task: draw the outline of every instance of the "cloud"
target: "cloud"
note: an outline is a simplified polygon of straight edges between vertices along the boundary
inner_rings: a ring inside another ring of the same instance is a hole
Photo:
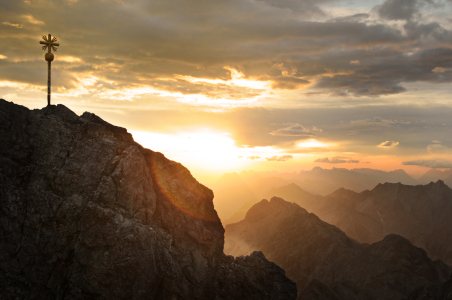
[[[2,54],[11,58],[10,64],[0,64],[0,77],[7,77],[11,69],[22,70],[14,81],[32,84],[29,73],[38,74],[41,70],[30,37],[43,35],[39,26],[26,26],[30,24],[41,25],[45,19],[45,25],[56,30],[54,34],[62,39],[54,64],[62,75],[60,81],[53,86],[63,86],[66,92],[79,88],[78,79],[91,75],[111,84],[102,86],[102,92],[130,90],[136,85],[157,87],[164,91],[180,94],[197,106],[202,96],[212,100],[241,98],[244,105],[270,95],[269,91],[280,93],[291,90],[308,90],[305,92],[322,92],[340,96],[376,96],[400,93],[407,90],[406,82],[451,83],[452,72],[431,72],[439,66],[445,69],[452,68],[450,43],[452,34],[445,20],[414,20],[425,1],[410,1],[394,0],[386,1],[378,10],[381,18],[374,19],[370,11],[332,19],[336,8],[321,9],[333,1],[296,0],[164,1],[135,0],[127,4],[123,1],[53,1],[51,5],[43,5],[41,1],[3,1],[0,5],[0,18],[3,22]],[[231,66],[243,74],[243,79],[268,84],[268,90],[253,87],[227,88],[221,83],[179,82],[177,76],[190,76],[194,78],[226,81],[232,77],[226,66]],[[78,66],[67,67],[58,60],[59,54],[82,58]],[[410,20],[404,27],[386,20]],[[95,97],[99,91],[85,87],[89,96]],[[283,65],[287,73],[274,65]],[[19,27],[24,24],[22,31],[12,26]],[[45,88],[46,80],[40,85]],[[296,101],[302,103],[302,97]]]
[[[29,23],[35,25],[41,25],[46,24],[42,21],[38,20],[31,15],[24,15],[23,18]]]
[[[292,90],[300,88],[300,87],[308,85],[310,83],[308,80],[294,77],[288,77],[280,76],[278,77],[273,77],[272,80],[273,81],[272,88],[275,89],[281,89]]]
[[[442,142],[438,140],[433,140],[432,143],[441,144]]]
[[[252,160],[258,160],[262,158],[259,156],[250,156],[246,158]]]
[[[315,162],[326,163],[338,164],[345,163],[359,163],[360,161],[347,158],[348,157],[335,156],[337,157],[333,157],[332,156],[331,161],[328,157],[316,159]]]
[[[412,18],[418,11],[418,5],[419,1],[415,0],[387,0],[379,7],[378,12],[380,16],[385,19],[392,20],[408,20]]]
[[[447,69],[442,67],[436,67],[431,71],[434,73],[445,73]]]
[[[316,126],[312,126],[311,129],[311,131],[322,132],[323,132],[323,129],[317,128]]]
[[[288,127],[276,130],[272,132],[270,132],[271,135],[284,136],[298,136],[313,137],[317,137],[317,134],[314,133],[309,130],[302,125],[298,124],[295,124]],[[322,130],[314,126],[312,130],[315,131],[321,132]]]
[[[267,158],[265,159],[268,161],[286,161],[294,158],[293,157],[292,155],[284,155],[282,156],[275,156]]]
[[[444,160],[437,160],[433,159],[429,160],[419,159],[420,160],[407,161],[403,162],[403,165],[414,165],[432,168],[452,168],[452,162]]]
[[[18,28],[23,28],[23,25],[21,24],[12,23],[8,22],[2,22],[2,24],[8,26]]]
[[[338,22],[350,22],[354,23],[355,22],[361,22],[367,19],[370,15],[366,13],[357,13],[359,14],[349,15],[351,16],[339,17],[334,19],[331,21]]]
[[[432,72],[438,65],[442,65],[444,70],[452,68],[452,62],[444,64],[444,59],[450,59],[452,56],[452,50],[448,48],[439,47],[430,49],[420,49],[416,52],[407,54],[408,50],[401,52],[394,52],[382,60],[376,61],[374,57],[366,56],[367,64],[353,65],[356,69],[348,74],[342,74],[321,77],[314,86],[321,89],[328,90],[331,94],[339,96],[374,96],[395,94],[404,92],[407,90],[402,83],[407,82],[415,82],[420,81],[436,83],[448,82],[452,82],[452,72]],[[439,43],[449,43],[452,39],[452,32],[446,30],[437,24],[426,24],[410,23],[405,26],[406,32],[410,39],[420,39],[428,36],[438,40]]]
[[[400,142],[390,141],[386,141],[381,143],[377,146],[382,147],[394,147],[400,144],[398,143]]]
[[[359,120],[352,120],[348,122],[344,122],[337,127],[343,130],[348,132],[348,135],[353,135],[361,132],[379,130],[390,128],[392,125],[398,123],[394,121],[387,119],[383,119],[379,117],[373,117],[375,118],[370,118]]]
[[[427,151],[431,154],[435,154],[448,153],[449,151],[449,150],[447,146],[441,144],[435,143],[436,144],[428,145],[427,147]]]
[[[317,5],[321,4],[333,2],[335,0],[306,0],[302,1],[284,0],[257,0],[263,2],[271,6],[276,7],[282,9],[289,9],[293,11],[299,12],[306,16],[310,17],[317,16],[323,16],[327,14]]]

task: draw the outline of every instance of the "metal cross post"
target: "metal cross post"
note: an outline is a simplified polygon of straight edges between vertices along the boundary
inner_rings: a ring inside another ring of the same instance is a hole
[[[44,50],[48,49],[48,51],[45,55],[45,59],[48,63],[48,94],[47,98],[48,102],[48,106],[50,105],[51,91],[51,63],[54,59],[54,55],[51,51],[52,49],[57,52],[57,46],[59,46],[59,43],[56,43],[57,39],[56,36],[52,38],[51,34],[48,34],[48,37],[44,35],[42,38],[45,41],[40,41],[40,44],[43,44],[42,49]]]

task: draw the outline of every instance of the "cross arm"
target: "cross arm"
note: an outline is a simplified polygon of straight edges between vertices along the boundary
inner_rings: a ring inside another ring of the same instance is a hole
[[[59,43],[50,42],[49,44],[49,42],[41,41],[40,40],[40,44],[42,44],[54,46],[59,46]]]

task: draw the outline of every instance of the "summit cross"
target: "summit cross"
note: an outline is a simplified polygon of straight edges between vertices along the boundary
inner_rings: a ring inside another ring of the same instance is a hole
[[[56,53],[58,45],[60,44],[55,42],[58,40],[56,37],[52,37],[50,33],[48,36],[42,36],[43,41],[40,41],[40,44],[43,44],[42,49],[44,50],[48,49],[48,51],[45,55],[45,59],[48,63],[48,96],[47,94],[48,105],[49,107],[51,100],[51,61],[55,60],[54,59],[54,56],[51,50],[55,51]]]

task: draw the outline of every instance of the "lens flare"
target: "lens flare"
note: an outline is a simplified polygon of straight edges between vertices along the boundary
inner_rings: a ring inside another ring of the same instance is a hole
[[[153,174],[160,192],[162,193],[164,197],[178,209],[185,214],[206,221],[221,222],[213,206],[213,193],[211,190],[197,182],[186,168],[179,163],[172,161],[166,159],[163,154],[149,150],[151,153],[148,163],[151,167],[151,171]],[[165,210],[164,205],[161,209]]]

